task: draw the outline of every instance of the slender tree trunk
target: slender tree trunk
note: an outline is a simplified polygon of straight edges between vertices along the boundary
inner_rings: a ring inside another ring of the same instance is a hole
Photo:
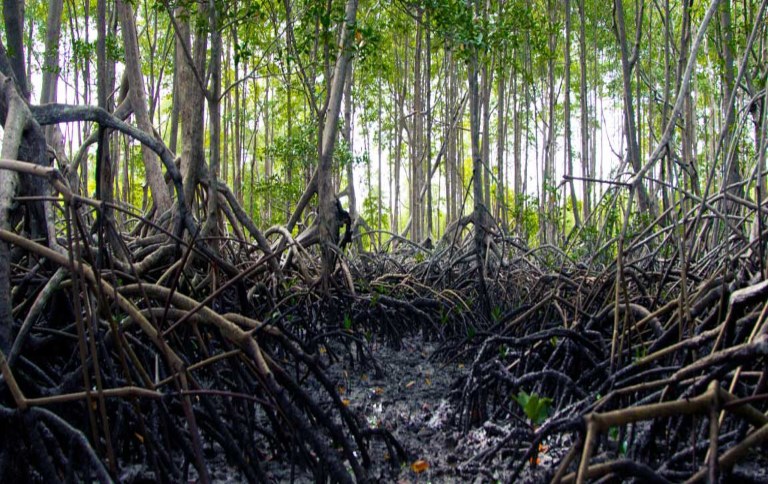
[[[208,192],[207,217],[202,231],[204,236],[217,234],[219,223],[218,192],[217,186],[220,168],[221,146],[221,108],[220,104],[221,90],[221,72],[222,40],[221,33],[218,26],[218,14],[215,0],[209,0],[207,8],[211,40],[211,61],[210,70],[211,90],[205,94],[208,102],[210,127],[209,132],[209,179]]]
[[[423,169],[426,176],[425,182],[427,199],[425,215],[426,223],[426,237],[433,237],[433,222],[432,177],[431,164],[432,132],[433,116],[431,102],[431,65],[432,61],[431,42],[431,30],[427,28],[426,37],[426,57],[424,82],[426,97],[426,124],[425,153],[423,165]],[[425,20],[428,26],[430,21],[428,11]]]
[[[174,59],[176,60],[174,64],[172,90],[172,105],[170,119],[169,149],[173,154],[177,153],[179,118],[180,111],[179,90],[179,72],[180,66],[178,54],[176,51],[176,42],[174,45]]]
[[[204,156],[203,150],[204,106],[205,94],[200,83],[203,77],[207,40],[207,36],[200,33],[195,34],[194,51],[191,45],[189,24],[187,20],[187,14],[183,9],[179,8],[176,15],[179,28],[176,45],[178,76],[178,95],[182,124],[182,146],[181,169],[183,180],[185,202],[189,204],[190,209],[194,211],[195,201],[195,193]]]
[[[341,49],[336,62],[330,90],[328,92],[327,110],[325,116],[317,176],[319,236],[321,241],[323,264],[322,282],[326,289],[335,262],[334,249],[330,246],[338,241],[339,223],[337,204],[332,182],[333,168],[332,164],[337,132],[337,123],[339,116],[347,69],[352,59],[351,41],[357,12],[357,0],[347,0],[345,8],[345,18],[341,26]]]
[[[134,20],[134,13],[132,8],[122,0],[117,0],[117,6],[122,27],[125,55],[126,68],[130,86],[129,95],[138,127],[148,133],[152,133],[152,126],[147,107],[145,92],[144,79],[141,72],[139,48]],[[165,183],[159,160],[154,152],[146,146],[142,146],[142,151],[147,183],[149,184],[153,199],[157,208],[157,215],[162,214],[171,208],[172,203],[168,189]]]
[[[382,193],[383,189],[382,184],[382,94],[382,87],[383,79],[378,77],[378,96],[377,131],[377,174],[378,178],[377,183],[378,188],[377,199],[377,210],[378,212],[377,227],[379,231],[378,236],[378,249],[380,250],[382,246]]]
[[[242,115],[242,106],[245,106],[246,100],[245,94],[246,90],[237,80],[240,75],[240,66],[236,58],[235,67],[235,92],[234,96],[235,100],[234,107],[234,136],[235,140],[233,168],[233,190],[238,201],[243,204],[243,191],[242,182],[244,133]],[[233,29],[234,33],[234,41],[237,42],[237,29]]]
[[[623,4],[623,0],[615,0],[615,20],[616,28],[615,32],[620,45],[623,85],[624,107],[625,133],[627,144],[627,149],[630,166],[637,172],[641,169],[642,165],[639,148],[634,107],[634,98],[631,86],[632,70],[636,57],[630,58],[627,42]],[[640,211],[655,218],[656,211],[647,191],[645,184],[641,182],[638,185],[637,193]]]
[[[515,222],[516,232],[519,236],[523,234],[523,219],[525,195],[523,185],[522,135],[523,129],[522,123],[523,119],[519,91],[519,76],[514,67],[513,70],[512,82],[513,108],[513,134],[514,138],[513,143],[513,159],[514,181],[513,180]]]
[[[490,145],[491,141],[490,130],[490,101],[493,79],[493,71],[488,64],[493,63],[493,58],[486,58],[482,64],[481,99],[482,122],[481,157],[483,166],[482,177],[484,201],[485,206],[490,210],[492,206],[491,197],[491,185],[492,173],[490,163]],[[484,9],[484,17],[488,18],[487,5]]]
[[[266,77],[265,98],[263,107],[264,127],[264,177],[266,185],[271,187],[273,170],[270,150],[271,146],[270,139],[270,77]],[[271,223],[272,214],[271,213],[272,203],[270,189],[265,193],[265,212],[268,223]]]
[[[25,0],[3,0],[3,12],[5,28],[5,37],[8,45],[6,54],[9,61],[20,93],[26,100],[30,100],[30,90],[27,78],[24,55],[23,38],[24,29],[23,25],[25,13]]]
[[[346,78],[344,90],[344,122],[342,131],[342,135],[353,158],[353,143],[352,132],[353,116],[354,112],[353,105],[352,89],[353,85],[353,66],[349,65],[346,70]],[[349,211],[353,224],[356,220],[358,215],[356,205],[357,207],[356,192],[354,182],[354,167],[353,159],[350,159],[346,167],[347,189],[349,204]]]
[[[483,168],[482,156],[480,144],[480,114],[481,108],[480,89],[478,85],[478,78],[479,74],[478,61],[479,55],[477,45],[470,48],[468,82],[470,109],[470,124],[471,152],[473,163],[473,184],[474,206],[473,219],[475,231],[474,237],[479,283],[479,288],[483,309],[486,315],[490,315],[490,307],[485,280],[485,258],[486,248],[485,244],[487,220],[487,207],[484,203],[483,182],[482,178]],[[472,0],[467,0],[469,7]],[[475,13],[478,7],[475,5]]]
[[[46,25],[46,42],[44,64],[42,74],[42,85],[40,97],[40,103],[44,104],[56,101],[57,95],[57,82],[59,75],[59,45],[61,29],[61,19],[63,11],[63,0],[50,0],[48,14]],[[51,144],[51,138],[53,131],[53,127],[45,127],[47,143]]]
[[[96,198],[104,203],[98,219],[103,223],[111,217],[110,204],[113,200],[113,166],[109,151],[107,131],[103,126],[99,126],[98,131],[96,178]],[[107,31],[106,26],[107,22],[106,15],[106,0],[98,0],[97,5],[97,90],[98,106],[109,111],[107,98],[108,94],[107,73],[106,42]],[[106,225],[101,227],[106,230]]]
[[[557,13],[553,1],[549,0],[549,53],[547,65],[548,87],[548,103],[547,128],[542,177],[543,181],[542,188],[541,219],[540,224],[542,236],[541,243],[554,243],[556,231],[553,217],[556,217],[556,209],[555,205],[556,199],[554,172],[556,149],[556,125],[555,110],[557,101],[555,91],[555,68],[554,64],[555,50],[557,46],[557,31],[555,27]]]
[[[590,120],[588,108],[587,78],[586,38],[585,27],[586,19],[584,7],[585,0],[578,0],[579,16],[579,38],[580,104],[581,159],[582,175],[585,178],[592,178],[593,176],[590,166],[589,147],[589,126]],[[587,180],[582,181],[583,191],[583,216],[586,221],[591,213],[591,182]]]
[[[565,93],[564,104],[564,120],[566,169],[570,177],[574,177],[573,164],[573,155],[571,133],[571,107],[570,98],[571,88],[570,77],[571,59],[570,55],[571,31],[571,0],[565,0],[565,64],[564,68],[565,72],[564,89]],[[569,184],[572,208],[575,224],[577,227],[581,225],[574,180],[571,178]]]
[[[504,161],[506,137],[506,92],[505,60],[506,52],[502,52],[501,57],[499,61],[497,87],[497,138],[496,143],[497,173],[498,177],[496,199],[496,216],[505,232],[507,231],[506,208],[505,195],[506,197],[505,168],[505,161]],[[501,15],[503,13],[503,0],[499,6]]]
[[[450,121],[451,117],[451,108],[454,104],[452,85],[452,80],[455,69],[452,59],[452,54],[450,49],[447,45],[444,49],[444,62],[446,67],[445,82],[445,103],[443,117],[443,123],[444,127],[443,134],[446,145],[445,161],[446,207],[446,225],[454,220],[453,207],[453,159],[455,151],[455,146],[453,134]]]
[[[423,31],[422,27],[423,13],[420,7],[416,19],[416,38],[414,64],[413,103],[413,127],[411,141],[411,156],[410,215],[411,221],[410,232],[412,241],[419,242],[422,237],[422,213],[419,195],[422,180],[423,154],[423,121],[422,80],[422,41]]]
[[[737,139],[734,135],[735,125],[735,109],[729,109],[729,101],[735,88],[735,77],[733,47],[733,30],[731,22],[731,2],[725,1],[720,3],[720,26],[722,47],[720,51],[723,59],[723,85],[722,112],[725,134],[723,142],[723,153],[734,153],[729,159],[726,155],[725,187],[727,191],[739,197],[743,197],[744,189],[740,183],[742,179],[739,160],[739,153]],[[730,214],[738,210],[738,204],[732,203],[726,203],[726,209]],[[735,149],[730,149],[735,142]]]

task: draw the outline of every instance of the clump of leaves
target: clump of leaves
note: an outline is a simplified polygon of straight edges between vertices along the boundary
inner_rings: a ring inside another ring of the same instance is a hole
[[[519,404],[531,423],[535,426],[537,426],[544,422],[549,416],[551,412],[551,407],[552,399],[547,397],[541,397],[536,392],[529,394],[526,392],[521,390],[517,396],[513,397],[515,401]]]
[[[502,308],[499,306],[494,306],[491,311],[491,318],[494,323],[497,323],[501,321],[502,315]]]

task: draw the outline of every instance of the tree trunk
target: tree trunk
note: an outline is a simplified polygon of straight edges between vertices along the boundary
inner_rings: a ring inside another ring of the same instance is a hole
[[[446,148],[445,161],[446,205],[446,225],[454,220],[453,199],[453,176],[455,147],[453,131],[450,126],[451,108],[455,102],[453,95],[452,79],[456,68],[453,63],[451,50],[447,45],[444,49],[444,62],[446,66],[446,78],[444,115],[443,119],[444,131],[443,135],[445,139]]]
[[[634,106],[634,98],[631,87],[632,71],[636,56],[631,57],[628,49],[625,25],[623,4],[622,0],[615,0],[615,20],[616,28],[615,32],[620,46],[623,84],[624,110],[625,132],[627,144],[627,152],[630,165],[636,173],[643,167],[639,149]],[[657,211],[647,192],[645,184],[640,180],[637,189],[637,193],[640,211],[644,214],[648,214],[654,219]]]
[[[322,135],[322,141],[317,174],[318,210],[319,234],[321,243],[323,264],[322,283],[326,289],[335,263],[335,254],[331,244],[336,244],[338,240],[339,224],[336,199],[332,181],[333,168],[332,163],[337,131],[337,124],[340,112],[347,70],[352,58],[353,53],[350,47],[353,36],[353,30],[356,20],[358,0],[347,0],[345,8],[345,18],[341,26],[341,48],[335,66],[330,90],[328,92],[328,99]]]
[[[264,127],[264,181],[266,186],[270,186],[272,182],[272,163],[270,151],[271,146],[270,139],[270,111],[269,107],[270,101],[270,79],[268,75],[265,85],[265,98],[263,107]],[[271,194],[271,190],[267,190],[265,196],[265,211],[267,223],[271,225],[271,219],[272,215],[271,211],[272,205]]]
[[[122,0],[117,0],[117,6],[122,27],[125,55],[126,69],[130,87],[129,92],[130,100],[139,129],[152,134],[152,125],[148,113],[145,92],[144,79],[141,71],[139,50],[133,9]],[[156,206],[158,216],[171,208],[172,203],[168,189],[165,183],[159,160],[153,151],[142,144],[142,151],[147,183],[148,183]]]
[[[10,62],[11,69],[16,81],[16,85],[23,98],[30,101],[30,90],[27,78],[25,65],[23,41],[23,28],[25,4],[24,0],[3,0],[3,12],[5,27],[5,36],[8,46],[6,54],[7,58]]]
[[[354,114],[352,93],[353,81],[353,66],[349,65],[346,70],[346,77],[344,91],[344,121],[342,135],[350,152],[351,157],[346,167],[346,176],[347,190],[349,205],[349,212],[353,225],[358,216],[354,173],[354,161],[352,131],[353,118]]]
[[[576,227],[580,225],[580,216],[577,201],[574,181],[572,177],[574,177],[572,156],[571,121],[570,95],[571,91],[570,76],[571,59],[570,56],[571,31],[571,4],[570,0],[565,0],[565,64],[564,68],[565,72],[564,89],[565,93],[564,106],[565,152],[566,162],[566,171],[571,178],[569,183],[572,209]]]
[[[481,158],[481,162],[483,166],[482,175],[484,202],[485,207],[489,210],[492,206],[491,199],[491,182],[492,174],[490,164],[490,144],[491,140],[490,131],[490,101],[493,79],[493,70],[488,65],[494,61],[490,57],[486,56],[482,64],[481,99],[482,125]],[[484,5],[483,12],[486,22],[488,18],[488,10],[487,5]]]
[[[513,161],[514,179],[513,183],[515,224],[516,232],[518,236],[522,235],[525,194],[523,189],[522,130],[523,130],[522,121],[521,108],[523,104],[520,102],[519,85],[519,76],[516,69],[513,67],[512,81],[513,111]]]
[[[554,59],[556,53],[557,41],[555,24],[557,15],[554,3],[550,0],[548,3],[549,7],[549,28],[550,32],[548,41],[549,53],[547,65],[548,79],[548,104],[547,127],[542,175],[540,214],[540,220],[541,244],[554,243],[556,231],[555,226],[556,209],[555,205],[556,197],[554,174],[554,160],[556,153],[556,126],[555,109],[556,105]]]
[[[480,142],[480,132],[481,124],[480,115],[481,107],[480,90],[478,84],[478,59],[479,55],[477,46],[471,46],[470,50],[468,82],[470,109],[470,125],[471,153],[473,164],[473,185],[474,207],[473,217],[474,227],[474,239],[480,292],[483,310],[486,315],[490,314],[490,310],[485,280],[485,243],[487,220],[487,208],[484,202],[483,183],[482,175],[484,170]],[[467,0],[469,6],[472,0]]]
[[[586,38],[585,28],[586,18],[584,8],[584,4],[585,0],[578,0],[579,4],[579,36],[580,90],[580,121],[581,143],[581,156],[582,176],[586,179],[582,182],[583,192],[583,216],[586,221],[591,215],[591,183],[588,179],[593,177],[590,167],[589,144],[589,123],[590,121],[588,108],[587,81]]]
[[[432,61],[431,42],[431,30],[427,28],[426,35],[426,57],[424,77],[424,85],[426,100],[426,134],[424,142],[424,148],[425,152],[422,164],[425,176],[426,194],[427,197],[425,215],[426,227],[426,237],[433,237],[433,214],[431,157],[432,153],[431,149],[432,145],[432,127],[433,121],[431,93],[431,65]],[[429,12],[427,12],[425,21],[428,26],[430,22]]]
[[[410,228],[411,240],[418,243],[422,237],[422,213],[419,195],[422,180],[423,152],[423,118],[422,114],[424,109],[422,98],[422,41],[423,31],[422,27],[423,11],[420,7],[416,17],[416,38],[414,64],[413,99],[413,125],[411,143],[410,217],[411,221]]]
[[[497,86],[497,129],[496,152],[498,176],[496,199],[496,216],[505,232],[507,231],[506,206],[505,198],[506,194],[505,169],[505,163],[504,159],[506,138],[506,83],[504,53],[502,53],[502,59],[499,63]],[[503,8],[500,4],[500,9]]]
[[[735,88],[735,80],[733,46],[733,37],[731,21],[731,7],[730,2],[726,1],[720,4],[720,30],[722,34],[721,42],[722,46],[721,50],[723,62],[723,86],[722,109],[725,137],[723,141],[723,153],[734,153],[731,157],[726,156],[726,169],[724,185],[727,191],[739,197],[743,197],[744,189],[740,183],[742,178],[740,170],[738,145],[737,138],[734,134],[735,126],[735,109],[729,109],[729,101]],[[729,214],[737,211],[739,205],[735,203],[726,203],[726,209]],[[732,143],[737,143],[736,147],[731,149]]]
[[[211,58],[210,72],[211,90],[205,94],[208,102],[210,123],[209,132],[210,143],[209,148],[209,174],[207,217],[202,232],[204,237],[217,234],[219,223],[218,190],[217,186],[219,177],[221,150],[221,73],[222,39],[220,30],[218,26],[218,14],[215,0],[209,0],[207,7],[208,11],[211,41]]]
[[[382,193],[383,189],[382,184],[382,95],[383,97],[382,88],[383,79],[378,76],[377,83],[378,87],[377,132],[377,168],[378,184],[377,205],[378,217],[377,221],[378,237],[378,250],[381,250],[382,244]]]
[[[204,112],[204,106],[205,94],[201,74],[204,70],[207,36],[200,33],[195,34],[194,52],[191,47],[189,23],[186,19],[188,15],[183,9],[179,8],[176,15],[179,28],[177,34],[176,51],[177,55],[176,60],[178,70],[178,97],[182,122],[182,146],[181,167],[185,200],[189,205],[190,210],[194,211],[195,203],[195,192],[204,158],[203,148]]]

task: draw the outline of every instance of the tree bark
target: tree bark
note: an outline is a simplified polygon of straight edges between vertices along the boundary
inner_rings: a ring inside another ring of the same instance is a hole
[[[480,131],[481,125],[480,114],[481,108],[480,89],[478,85],[478,77],[479,73],[478,62],[479,55],[477,46],[470,46],[468,81],[470,112],[470,125],[471,153],[473,164],[473,185],[474,207],[473,217],[474,227],[474,239],[478,274],[479,288],[483,310],[486,315],[490,315],[490,306],[485,279],[485,255],[486,251],[485,244],[487,220],[487,207],[485,203],[483,187],[483,166],[480,142]],[[471,0],[467,0],[468,7],[472,9]],[[478,10],[475,4],[474,11]]]
[[[615,32],[620,46],[622,70],[624,105],[625,134],[627,142],[627,151],[629,162],[635,173],[639,173],[642,167],[640,156],[634,106],[634,98],[631,87],[632,72],[635,56],[631,58],[627,43],[623,4],[623,0],[615,0],[615,22],[616,28]],[[640,211],[655,218],[656,212],[655,205],[650,198],[645,185],[642,180],[638,180],[637,187],[637,193]]]
[[[152,126],[147,107],[144,80],[141,70],[139,49],[133,9],[122,0],[117,0],[117,6],[122,28],[125,53],[126,70],[129,81],[129,96],[138,127],[148,133],[152,133]],[[147,147],[142,145],[142,153],[146,176],[156,207],[158,216],[171,208],[172,202],[164,178],[159,161],[154,152]]]
[[[5,27],[5,35],[8,46],[6,54],[9,62],[12,69],[12,73],[15,79],[17,88],[24,99],[30,100],[30,90],[27,78],[25,64],[23,42],[23,28],[25,4],[24,0],[3,0],[3,12]]]
[[[579,36],[580,90],[580,115],[581,151],[581,157],[582,175],[585,179],[582,183],[583,189],[583,217],[586,221],[590,216],[591,212],[591,182],[586,179],[593,178],[592,172],[590,168],[589,145],[589,123],[590,121],[588,108],[587,81],[586,38],[585,28],[586,18],[584,8],[584,4],[585,0],[578,0],[579,16]]]
[[[742,178],[740,170],[738,146],[731,150],[731,145],[738,139],[734,136],[735,124],[735,109],[729,109],[731,96],[735,88],[735,77],[733,47],[733,37],[731,21],[731,10],[730,1],[720,3],[720,30],[722,34],[721,42],[722,46],[721,50],[723,62],[723,85],[722,112],[725,137],[723,141],[724,153],[734,153],[731,157],[726,157],[726,169],[724,186],[728,192],[742,198],[745,191],[740,183]],[[738,208],[738,204],[732,203],[726,203],[726,209],[728,213],[734,213]]]
[[[566,159],[566,169],[570,178],[569,184],[571,201],[575,224],[577,227],[581,225],[579,209],[578,208],[574,181],[573,162],[573,155],[571,133],[571,109],[570,96],[571,90],[570,75],[571,59],[570,54],[571,32],[571,0],[565,0],[565,67],[564,65],[565,72],[564,89],[565,93],[564,104],[565,155]]]
[[[189,24],[186,18],[188,14],[181,8],[177,8],[176,13],[176,61],[178,72],[178,99],[182,123],[182,145],[181,170],[184,186],[184,198],[189,205],[190,210],[194,210],[195,202],[195,190],[199,180],[200,168],[204,160],[203,146],[204,114],[204,103],[205,97],[201,74],[204,70],[207,36],[200,33],[195,34],[194,52],[191,45]]]
[[[423,30],[422,26],[423,10],[419,7],[416,18],[416,37],[414,63],[413,99],[413,124],[411,143],[410,217],[411,221],[410,228],[411,240],[418,243],[422,237],[422,209],[419,197],[419,191],[423,174],[423,117],[422,84],[422,42]]]
[[[326,288],[335,263],[335,254],[332,246],[338,242],[339,223],[337,213],[336,199],[332,181],[333,167],[333,153],[336,141],[337,128],[346,77],[346,71],[352,59],[353,52],[350,47],[357,10],[358,0],[347,0],[345,8],[345,18],[341,26],[341,47],[335,66],[330,90],[328,92],[327,110],[325,115],[317,175],[318,210],[319,233],[321,242],[323,263],[322,284]]]
[[[209,161],[208,174],[210,181],[208,186],[207,217],[202,232],[205,237],[217,234],[219,222],[218,194],[217,187],[220,167],[221,147],[221,75],[222,37],[218,25],[218,14],[215,0],[209,0],[207,8],[211,41],[210,77],[211,87],[210,91],[206,92],[209,114]]]

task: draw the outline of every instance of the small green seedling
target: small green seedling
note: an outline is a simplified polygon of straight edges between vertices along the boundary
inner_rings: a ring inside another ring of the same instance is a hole
[[[611,440],[619,442],[618,448],[619,456],[623,457],[626,456],[628,448],[628,444],[627,440],[619,441],[620,435],[619,427],[610,427],[609,432],[609,437]]]
[[[515,400],[521,407],[533,426],[537,426],[544,422],[549,416],[551,412],[551,407],[552,399],[547,397],[541,397],[536,393],[529,394],[524,391],[520,391],[516,397],[513,397]]]
[[[497,306],[494,306],[491,311],[491,318],[494,323],[497,323],[501,321],[502,315],[502,311],[501,307]]]

